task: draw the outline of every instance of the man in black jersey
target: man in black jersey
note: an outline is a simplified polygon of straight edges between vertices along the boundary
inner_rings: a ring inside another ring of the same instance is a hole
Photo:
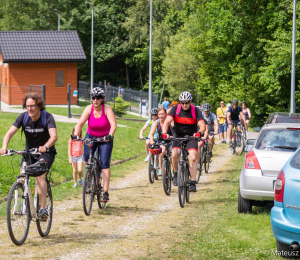
[[[198,132],[199,137],[200,137],[199,133],[204,133],[206,127],[204,121],[202,114],[199,109],[191,104],[192,99],[192,95],[188,92],[184,92],[179,95],[180,106],[178,105],[172,107],[163,126],[162,131],[163,135],[167,133],[168,127],[174,120],[174,125],[173,129],[175,133],[174,136],[177,137],[185,137],[186,135],[191,136]],[[196,161],[198,149],[198,143],[196,139],[187,142],[187,146],[186,147],[189,153],[189,157],[191,180],[190,191],[196,192],[196,182],[195,184],[197,169],[197,161]],[[177,171],[180,152],[181,147],[179,141],[173,141],[172,156],[172,163],[174,168],[174,172],[173,185],[177,187]],[[199,127],[199,131],[197,131],[197,127]]]
[[[27,108],[26,112],[19,115],[4,137],[3,142],[2,149],[0,149],[0,155],[6,154],[8,145],[10,140],[22,125],[25,114],[28,113],[29,118],[27,122],[24,126],[24,132],[26,139],[26,148],[29,149],[34,148],[38,148],[39,152],[42,153],[36,160],[44,159],[50,169],[54,161],[56,152],[54,145],[57,140],[57,136],[56,125],[53,116],[47,112],[43,112],[46,117],[46,125],[43,125],[41,114],[45,107],[44,101],[41,95],[37,93],[29,93],[24,95],[23,102],[23,108]],[[45,178],[46,173],[36,178],[38,185],[38,191],[41,205],[40,214],[41,221],[46,221],[48,216],[48,212],[45,208],[46,204],[47,188],[47,184]]]
[[[236,99],[232,100],[232,105],[227,112],[227,118],[229,129],[229,149],[232,145],[232,134],[233,124],[231,123],[239,123],[240,121],[239,117],[240,117],[246,122],[245,116],[244,116],[242,108],[238,106],[238,101],[239,100]],[[240,124],[238,127],[238,130],[240,133],[241,129]]]

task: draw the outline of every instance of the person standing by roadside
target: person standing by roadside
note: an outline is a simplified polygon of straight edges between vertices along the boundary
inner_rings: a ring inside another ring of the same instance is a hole
[[[226,123],[226,114],[225,116],[226,111],[225,104],[223,100],[220,102],[220,106],[217,110],[217,117],[219,120],[219,143],[226,143],[226,133],[224,137],[225,128],[224,126]],[[227,131],[227,128],[226,129]]]
[[[165,97],[163,103],[162,101],[162,105],[165,109],[167,111],[170,105],[170,103],[171,102],[167,101],[167,97]]]
[[[120,86],[119,85],[118,93],[118,97],[124,98],[123,97],[124,89]]]
[[[244,115],[246,120],[245,123],[246,133],[248,137],[248,129],[251,116],[251,113],[249,108],[247,108],[246,103],[247,102],[243,101],[242,100],[241,105],[243,112]]]
[[[69,163],[72,164],[73,172],[73,177],[74,183],[73,188],[77,188],[77,171],[79,176],[78,177],[79,181],[78,182],[79,186],[83,186],[82,178],[83,158],[83,146],[84,142],[82,141],[74,141],[70,138],[68,142],[68,149]],[[73,136],[75,131],[75,127],[74,127],[72,132],[72,136]],[[82,131],[80,131],[79,136],[81,139],[82,135]]]

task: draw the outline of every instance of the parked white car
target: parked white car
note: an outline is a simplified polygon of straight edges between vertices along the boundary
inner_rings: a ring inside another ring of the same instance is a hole
[[[244,164],[240,174],[240,185],[238,201],[238,212],[245,213],[252,210],[252,206],[264,206],[270,202],[274,202],[274,191],[276,179],[278,174],[288,160],[293,154],[296,149],[300,146],[300,123],[271,123],[264,126],[255,140],[248,140],[245,150],[250,151],[246,154]]]

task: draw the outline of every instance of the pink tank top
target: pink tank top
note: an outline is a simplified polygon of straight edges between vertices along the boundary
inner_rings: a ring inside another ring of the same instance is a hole
[[[102,105],[102,114],[100,118],[95,118],[93,113],[94,109],[93,105],[92,107],[90,116],[88,120],[88,124],[87,133],[95,137],[104,137],[104,136],[109,134],[111,127],[110,123],[106,115],[105,114],[105,105]]]

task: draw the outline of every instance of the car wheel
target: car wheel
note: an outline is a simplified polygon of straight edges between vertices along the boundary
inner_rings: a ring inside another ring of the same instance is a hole
[[[298,250],[294,250],[296,251],[290,249],[290,245],[288,245],[284,244],[277,240],[276,239],[276,243],[278,254],[284,258],[291,258],[295,259],[300,257],[299,255],[299,251]]]
[[[238,201],[238,212],[240,213],[244,213],[251,212],[252,210],[252,208],[251,201],[243,198],[241,195],[240,191],[239,190]]]

